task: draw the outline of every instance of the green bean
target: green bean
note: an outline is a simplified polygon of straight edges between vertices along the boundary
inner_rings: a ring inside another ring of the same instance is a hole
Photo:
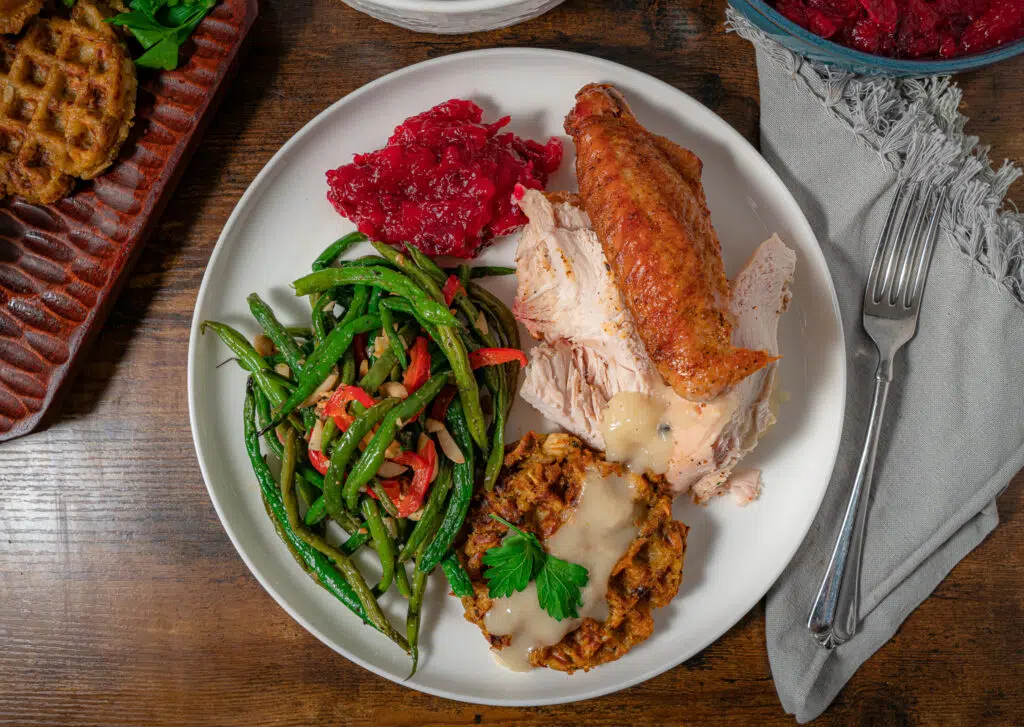
[[[297,554],[303,561],[307,570],[316,581],[365,622],[369,622],[365,609],[353,588],[326,557],[303,541],[289,525],[280,491],[271,471],[262,454],[254,418],[254,405],[253,384],[249,382],[244,405],[244,435],[247,454],[261,490],[265,505],[272,513],[275,527],[293,554]]]
[[[395,265],[377,255],[367,255],[355,259],[343,262],[341,267],[380,267],[395,270]]]
[[[402,341],[398,336],[398,334],[391,310],[388,306],[379,307],[379,312],[383,327],[383,332],[386,338],[389,348],[402,369],[408,368],[409,362]]]
[[[383,488],[379,480],[375,476],[368,487],[370,488],[376,496],[379,503],[389,516],[396,518],[398,517],[397,507]]]
[[[403,313],[412,316],[416,321],[428,334],[432,339],[436,339],[437,335],[437,327],[423,316],[420,312],[416,310],[413,304],[407,299],[395,297],[390,297],[382,300],[380,305],[393,311]]]
[[[305,516],[304,521],[307,526],[312,526],[317,524],[323,520],[327,513],[323,496],[321,495],[308,509]]]
[[[464,289],[467,286],[471,278],[470,267],[464,263],[460,263],[456,269],[456,273]]]
[[[429,379],[421,387],[392,409],[383,417],[377,432],[349,474],[343,489],[346,502],[350,510],[355,509],[359,488],[367,484],[380,468],[385,456],[385,450],[395,438],[399,420],[407,421],[428,404],[440,391],[450,378],[447,374],[440,374]]]
[[[368,313],[377,314],[379,307],[379,303],[382,291],[382,289],[378,287],[373,287],[368,306]]]
[[[426,586],[428,573],[417,567],[414,571],[413,575],[412,594],[409,600],[406,622],[406,634],[412,655],[412,667],[409,678],[415,674],[418,663],[418,637],[420,628],[422,604]]]
[[[261,492],[261,500],[264,506],[264,509],[273,526],[278,537],[286,546],[293,558],[306,573],[316,580],[315,576],[311,572],[302,556],[296,549],[290,541],[281,524],[276,518],[270,504]],[[354,599],[358,604],[358,599]]]
[[[272,369],[269,369],[265,372],[267,377],[277,382],[286,392],[291,393],[296,387],[296,382],[280,374]]]
[[[371,243],[378,252],[425,291],[435,301],[444,304],[445,300],[439,284],[427,273],[415,264],[410,258],[384,243],[375,241]],[[416,249],[412,246],[407,246],[408,249]]]
[[[271,421],[271,414],[270,405],[265,394],[256,387],[255,393],[256,397],[256,407],[259,426],[261,430]],[[317,489],[323,490],[324,477],[307,463],[303,462],[297,465],[297,474]],[[284,459],[283,446],[277,435],[277,431],[284,431],[283,427],[291,425],[281,425],[276,431],[268,432],[263,436],[269,449],[279,460]]]
[[[395,569],[394,548],[394,543],[384,524],[376,501],[370,497],[364,496],[361,501],[361,509],[372,539],[376,547],[382,567],[381,579],[375,588],[375,592],[381,594],[386,592],[393,582]]]
[[[468,426],[460,402],[456,398],[449,407],[446,419],[448,424],[448,428],[463,454],[464,463],[455,463],[453,473],[453,491],[448,503],[444,518],[435,536],[426,549],[419,563],[418,568],[428,573],[436,567],[448,552],[463,524],[472,498],[474,485],[474,452]]]
[[[295,482],[296,490],[307,508],[310,508],[316,501],[322,497],[320,490],[311,484],[299,475],[296,466],[295,477]]]
[[[340,380],[342,384],[347,385],[353,384],[355,380],[356,368],[354,351],[350,349],[343,355],[340,376]]]
[[[369,267],[363,268],[347,266],[342,268],[329,268],[304,276],[293,283],[297,295],[304,295],[330,289],[340,285],[353,285],[362,284],[380,287],[392,294],[409,299],[425,318],[434,323],[444,325],[458,325],[458,321],[443,303],[430,298],[426,292],[406,275],[384,267]]]
[[[368,393],[373,394],[388,378],[391,370],[396,362],[395,354],[389,347],[374,362],[360,379],[358,385]],[[415,332],[416,325],[409,323],[399,328],[398,335],[403,340],[409,340]],[[398,300],[393,298],[388,300]]]
[[[495,485],[504,461],[504,434],[510,404],[509,400],[508,381],[506,377],[498,375],[495,382],[496,390],[492,389],[494,396],[494,411],[493,415],[491,449],[487,457],[485,465],[483,485],[486,491],[491,491]]]
[[[255,293],[251,293],[247,298],[250,312],[282,355],[289,368],[297,374],[301,371],[303,355],[296,341],[279,321],[270,306]]]
[[[329,305],[333,308],[333,304],[331,291],[326,291],[312,299],[312,311],[311,316],[315,347],[321,345],[330,331],[334,326],[334,319],[333,314],[324,309]]]
[[[413,313],[430,336],[439,346],[450,363],[459,391],[459,397],[463,404],[473,438],[485,453],[489,450],[485,422],[479,398],[479,388],[469,362],[466,349],[459,336],[455,327],[442,325],[434,326],[427,321],[419,319],[414,307],[409,305],[408,301],[396,298],[389,298],[381,301],[382,306]]]
[[[515,348],[521,348],[518,324],[509,308],[484,287],[476,283],[470,283],[467,289],[469,296],[488,312],[500,325],[505,335],[508,347]]]
[[[359,416],[355,420],[341,437],[332,454],[325,478],[323,487],[326,505],[329,514],[336,520],[342,516],[343,509],[342,478],[348,465],[360,442],[380,420],[399,404],[400,400],[396,398],[389,398],[381,401]],[[351,499],[350,510],[355,511],[358,497],[358,485]]]
[[[281,384],[268,375],[270,370],[264,359],[255,350],[250,342],[240,333],[235,329],[225,324],[213,321],[204,321],[199,328],[202,335],[208,329],[212,329],[236,356],[241,367],[252,375],[258,387],[265,393],[272,404],[277,405],[285,401],[288,395]],[[297,417],[289,419],[297,429],[302,429],[302,423]]]
[[[516,273],[516,267],[498,266],[477,266],[469,268],[469,275],[470,279],[476,279],[512,275]],[[458,274],[458,269],[446,268],[443,269],[446,276],[450,274]]]
[[[436,262],[414,245],[406,245],[406,251],[415,263],[423,272],[431,277],[438,286],[444,286],[448,276],[436,263]]]
[[[442,560],[441,565],[444,572],[455,596],[460,597],[472,597],[474,592],[471,580],[460,562],[455,552],[449,552],[447,556]]]
[[[327,377],[332,369],[351,344],[356,334],[372,330],[380,326],[380,318],[375,316],[361,316],[332,330],[325,341],[306,361],[297,386],[285,402],[276,409],[273,422],[274,426],[301,405]]]
[[[443,515],[444,504],[452,483],[452,473],[451,462],[445,457],[440,457],[438,461],[438,473],[432,484],[420,517],[399,553],[398,560],[404,562],[416,555],[419,547],[433,537]]]
[[[331,266],[334,262],[351,248],[367,239],[365,234],[358,232],[352,232],[340,238],[326,248],[315,260],[312,265],[312,270],[315,272]]]
[[[338,429],[336,423],[333,418],[329,417],[324,421],[321,437],[321,444],[320,451],[326,455],[330,450],[330,446],[334,438],[338,434]]]
[[[291,336],[297,339],[310,339],[313,335],[311,327],[299,326],[286,326],[285,331]]]
[[[347,537],[345,542],[341,544],[340,548],[343,553],[350,555],[356,552],[359,548],[368,543],[372,538],[367,530],[361,530]]]
[[[469,361],[466,349],[454,327],[446,326],[437,326],[438,337],[437,342],[450,362],[471,437],[484,453],[490,449],[479,394],[479,387]]]
[[[373,594],[357,567],[348,556],[319,536],[305,530],[298,516],[298,511],[293,487],[294,471],[296,456],[295,432],[289,429],[285,443],[285,457],[282,463],[281,476],[281,497],[290,527],[302,540],[332,560],[336,565],[354,591],[365,611],[367,619],[404,649],[408,651],[409,647],[405,638],[395,630],[381,610]],[[374,536],[374,542],[380,547]]]
[[[411,588],[407,571],[403,564],[397,564],[395,572],[395,584],[397,589],[402,596],[407,599],[411,598]]]
[[[365,285],[357,285],[354,289],[352,300],[347,307],[339,325],[343,326],[347,324],[366,313],[367,308],[370,295],[370,290]]]

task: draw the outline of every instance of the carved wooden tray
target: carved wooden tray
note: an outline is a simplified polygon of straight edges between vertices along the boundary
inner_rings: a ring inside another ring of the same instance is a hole
[[[104,320],[144,242],[152,232],[207,124],[236,70],[242,45],[258,13],[257,0],[221,0],[182,49],[184,63],[175,71],[154,72],[141,70],[135,123],[117,161],[103,175],[89,183],[80,183],[72,196],[47,206],[30,205],[16,198],[0,200],[0,442],[32,431],[60,398],[75,369]]]

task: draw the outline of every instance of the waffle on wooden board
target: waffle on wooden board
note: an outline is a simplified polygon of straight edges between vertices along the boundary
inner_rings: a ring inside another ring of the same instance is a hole
[[[135,67],[125,47],[98,7],[87,0],[78,0],[67,18],[55,16],[33,18],[19,37],[4,36],[0,64],[0,191],[5,195],[16,194],[31,202],[50,203],[70,193],[75,178],[92,179],[111,165],[130,128],[135,111],[136,80]]]

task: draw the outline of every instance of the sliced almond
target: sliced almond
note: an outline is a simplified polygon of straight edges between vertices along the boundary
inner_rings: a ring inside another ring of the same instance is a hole
[[[290,369],[288,365],[282,362],[275,365],[274,370],[278,374],[286,378],[290,378]]]
[[[395,398],[404,399],[408,397],[409,393],[406,387],[401,382],[387,382],[381,385],[380,389],[386,396]]]
[[[478,315],[475,325],[478,330],[486,336],[489,332],[489,328],[484,314],[481,310]]]
[[[361,377],[366,375],[368,371],[369,367],[368,361],[364,359],[360,364],[359,373]]]
[[[385,478],[391,478],[396,477],[404,473],[407,469],[407,467],[396,463],[390,460],[385,460],[377,472],[378,476]]]
[[[300,408],[311,406],[317,403],[322,396],[333,389],[338,379],[338,368],[335,366],[324,380],[313,393],[300,404]]]
[[[425,427],[426,431],[431,433],[435,433],[445,428],[444,424],[437,420],[428,417],[425,421]]]
[[[420,520],[422,516],[424,511],[423,506],[408,516],[409,519],[415,522]]]
[[[257,353],[262,356],[269,356],[273,355],[275,348],[273,343],[270,338],[263,334],[257,334],[253,339],[253,346]]]
[[[309,449],[318,451],[322,450],[323,421],[318,418],[309,436]]]
[[[437,435],[440,446],[445,455],[453,462],[457,464],[461,464],[465,462],[464,456],[460,449],[444,425],[437,431]]]
[[[385,455],[386,459],[390,460],[395,458],[401,455],[403,451],[401,447],[397,441],[392,441],[388,446],[385,451]]]
[[[373,349],[374,357],[379,358],[385,351],[388,344],[387,338],[383,335],[378,335],[374,340]]]

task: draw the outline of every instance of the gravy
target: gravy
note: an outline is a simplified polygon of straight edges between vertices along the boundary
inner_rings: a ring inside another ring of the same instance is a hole
[[[483,621],[487,629],[493,635],[511,635],[511,643],[506,648],[492,651],[498,664],[514,671],[529,671],[532,667],[529,660],[532,650],[557,643],[568,633],[576,628],[588,617],[601,621],[608,617],[606,594],[611,571],[638,533],[636,522],[643,508],[633,502],[633,488],[627,476],[602,476],[592,468],[586,474],[578,504],[572,516],[544,544],[550,554],[585,567],[588,572],[588,584],[581,589],[582,605],[579,618],[557,621],[539,606],[535,581],[531,582],[525,590],[503,598],[494,599]]]
[[[606,456],[609,460],[623,462],[638,474],[646,471],[664,475],[671,467],[673,474],[698,469],[710,461],[713,456],[712,447],[719,434],[729,421],[736,407],[734,396],[727,394],[706,403],[691,402],[679,396],[668,386],[663,386],[651,395],[635,392],[621,392],[612,397],[603,413],[600,428],[605,440]]]

